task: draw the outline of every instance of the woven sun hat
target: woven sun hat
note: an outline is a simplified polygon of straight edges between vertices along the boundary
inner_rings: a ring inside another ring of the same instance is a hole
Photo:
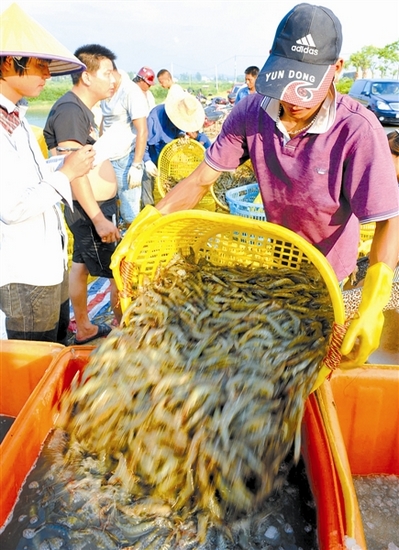
[[[167,115],[174,125],[182,131],[187,132],[197,131],[201,129],[205,120],[205,112],[203,107],[199,101],[192,95],[187,92],[175,90],[171,93],[168,93],[165,103],[165,110]]]
[[[340,22],[331,10],[325,7],[302,3],[294,7],[281,21],[276,32],[270,55],[258,76],[255,84],[257,92],[270,97],[303,107],[311,108],[322,102],[327,94],[335,75],[335,64],[339,57],[342,44],[342,32]]]
[[[0,18],[1,37],[0,38],[0,56],[11,56],[19,59],[23,57],[31,57],[49,60],[49,70],[51,75],[58,76],[82,71],[87,67],[65,47],[40,25],[23,11],[16,3],[14,3],[1,13]]]

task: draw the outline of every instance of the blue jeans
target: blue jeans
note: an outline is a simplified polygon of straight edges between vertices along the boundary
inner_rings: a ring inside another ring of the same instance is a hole
[[[132,151],[127,155],[119,159],[111,161],[116,175],[118,187],[118,196],[120,203],[120,214],[123,221],[130,224],[133,221],[140,211],[141,193],[141,186],[129,190],[128,181],[128,172],[132,165],[134,157],[134,151]]]

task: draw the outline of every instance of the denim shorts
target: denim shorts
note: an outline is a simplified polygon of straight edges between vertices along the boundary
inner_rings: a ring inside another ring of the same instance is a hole
[[[68,274],[65,272],[64,281],[58,285],[46,286],[39,286],[17,283],[11,283],[0,287],[0,308],[6,316],[6,324],[7,338],[13,339],[57,342],[65,344],[67,339],[67,333],[69,322]]]
[[[74,210],[73,213],[69,207],[65,206],[65,219],[73,235],[74,239],[73,254],[72,258],[73,262],[85,264],[91,276],[100,277],[113,278],[112,271],[110,267],[111,258],[116,248],[116,243],[104,243],[96,231],[94,225],[78,201],[73,201]],[[106,218],[110,221],[118,220],[118,210],[116,197],[103,201],[97,201],[100,209]]]

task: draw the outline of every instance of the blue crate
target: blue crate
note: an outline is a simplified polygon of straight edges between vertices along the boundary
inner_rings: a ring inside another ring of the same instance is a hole
[[[266,218],[263,205],[262,203],[252,203],[259,194],[259,187],[257,182],[227,190],[225,196],[231,214],[259,220],[262,221],[266,221]]]

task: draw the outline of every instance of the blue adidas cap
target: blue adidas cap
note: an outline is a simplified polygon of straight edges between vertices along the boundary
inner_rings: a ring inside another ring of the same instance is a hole
[[[293,104],[311,108],[322,102],[326,96],[335,74],[335,64],[339,57],[342,44],[342,32],[340,22],[331,10],[325,7],[302,3],[294,7],[283,19],[278,26],[270,54],[256,81],[256,90],[261,94]]]

